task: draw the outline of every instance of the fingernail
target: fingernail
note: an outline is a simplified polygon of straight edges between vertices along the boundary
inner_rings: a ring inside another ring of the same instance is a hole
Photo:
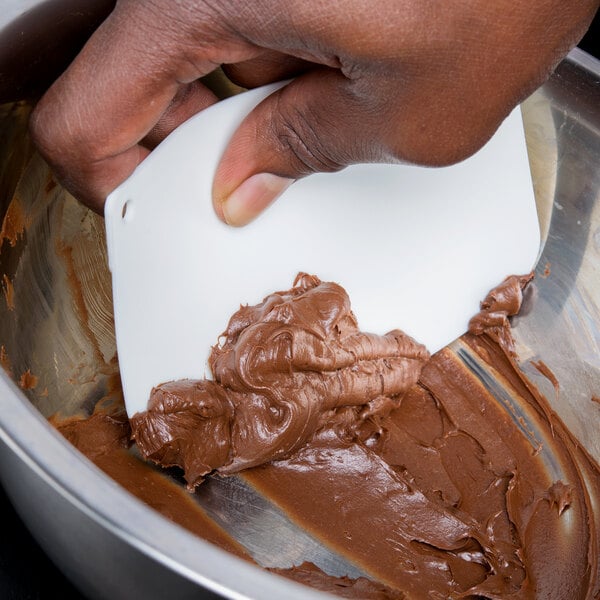
[[[224,221],[228,224],[234,226],[244,226],[254,219],[292,184],[295,180],[278,176],[268,173],[259,173],[250,177],[231,193],[229,197],[222,203],[221,208]]]

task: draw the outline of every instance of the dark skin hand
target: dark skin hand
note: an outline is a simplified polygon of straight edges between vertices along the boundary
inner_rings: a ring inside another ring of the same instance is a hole
[[[473,154],[488,140],[513,107],[536,89],[584,34],[600,1],[528,0],[457,0],[453,2],[413,0],[385,0],[376,4],[362,0],[331,1],[217,0],[121,0],[105,23],[95,33],[75,61],[42,98],[31,119],[32,138],[65,187],[84,203],[101,213],[105,197],[128,176],[158,142],[183,121],[216,101],[215,96],[197,80],[221,65],[234,82],[249,88],[296,75],[296,80],[261,103],[241,124],[222,158],[213,183],[213,201],[217,214],[230,225],[244,225],[255,217],[295,180],[314,172],[332,172],[358,162],[406,162],[432,166],[453,164]]]

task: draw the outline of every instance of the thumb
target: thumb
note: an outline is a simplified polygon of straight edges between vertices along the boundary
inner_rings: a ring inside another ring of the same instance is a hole
[[[217,169],[213,185],[213,203],[218,216],[229,225],[244,226],[256,217],[297,179],[316,172],[336,172],[351,164],[361,162],[394,162],[392,153],[387,152],[378,133],[382,127],[381,107],[377,106],[372,89],[368,93],[360,88],[360,84],[347,78],[339,71],[324,69],[305,74],[266,98],[244,120],[230,141]]]

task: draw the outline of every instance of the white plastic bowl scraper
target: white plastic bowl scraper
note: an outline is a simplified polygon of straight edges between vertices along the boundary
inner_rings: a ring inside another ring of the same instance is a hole
[[[539,229],[520,111],[516,108],[482,151],[456,166],[434,169],[400,165],[356,165],[335,174],[317,174],[296,182],[258,219],[244,228],[230,228],[217,219],[211,203],[211,184],[220,157],[236,127],[255,105],[279,87],[275,84],[244,93],[218,103],[197,114],[169,135],[107,199],[105,211],[109,264],[112,275],[115,323],[119,363],[128,415],[145,410],[152,387],[168,380],[209,376],[206,362],[211,349],[240,304],[255,304],[272,291],[288,289],[300,270],[340,283],[348,292],[361,329],[381,334],[398,327],[435,352],[465,332],[470,319],[489,290],[511,274],[525,274],[533,268],[539,249]]]

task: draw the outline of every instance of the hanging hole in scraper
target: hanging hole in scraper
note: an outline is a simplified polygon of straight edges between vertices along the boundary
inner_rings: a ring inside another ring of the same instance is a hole
[[[133,204],[132,200],[126,200],[123,205],[121,211],[121,216],[124,221],[129,221],[132,219],[134,211],[133,208]]]

